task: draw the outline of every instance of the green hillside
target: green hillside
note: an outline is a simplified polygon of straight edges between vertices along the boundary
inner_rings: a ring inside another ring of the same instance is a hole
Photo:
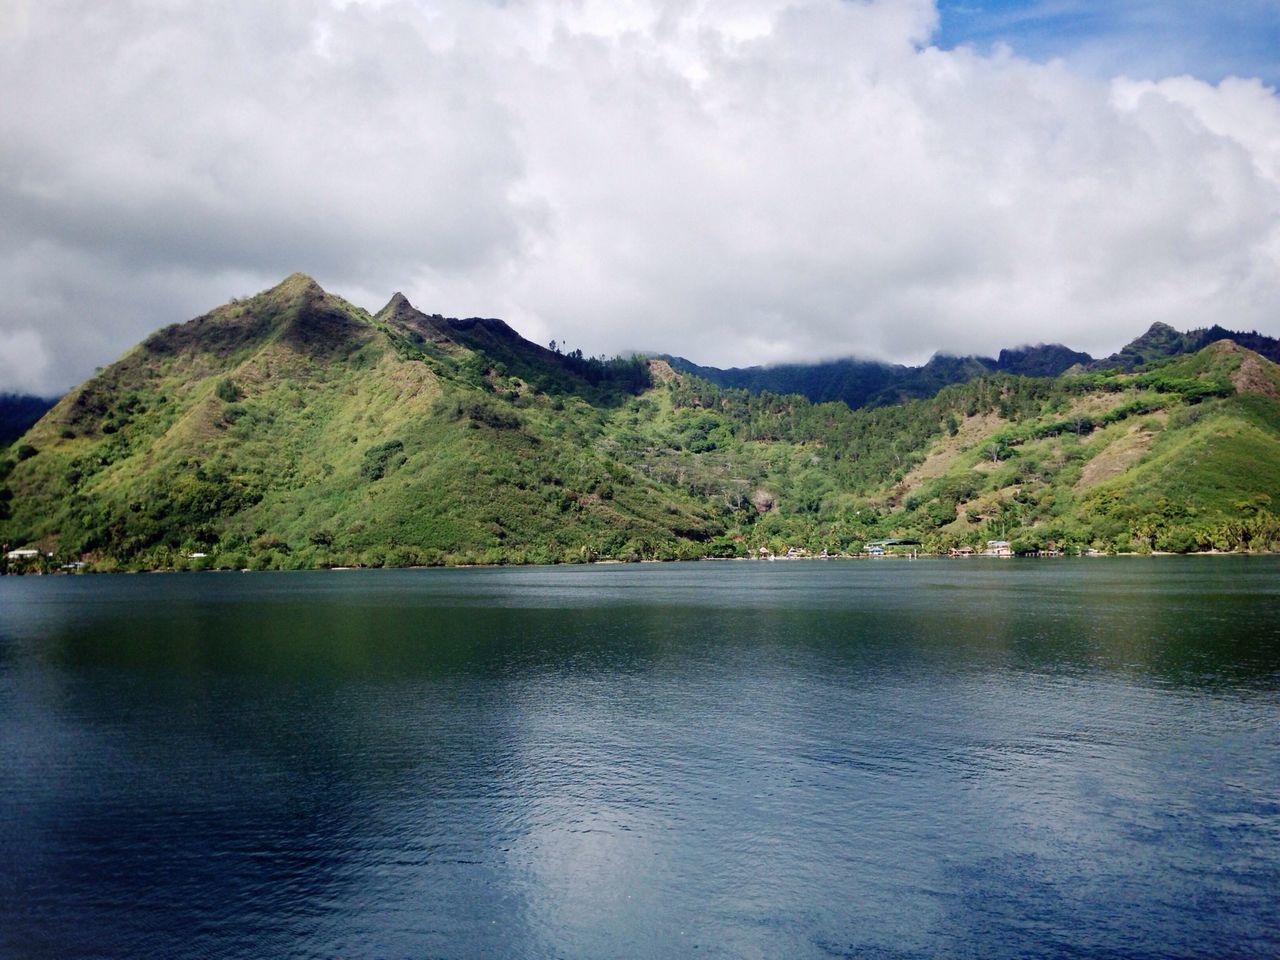
[[[764,392],[802,395],[815,402],[840,400],[852,408],[887,405],[931,397],[944,387],[997,373],[1050,378],[1078,369],[1131,371],[1182,355],[1195,353],[1216,342],[1227,338],[1273,361],[1280,362],[1280,340],[1252,332],[1233,332],[1216,325],[1183,333],[1166,324],[1154,323],[1146,332],[1109,357],[1095,360],[1090,355],[1055,343],[1000,350],[998,357],[936,355],[920,368],[850,358],[817,362],[726,369],[699,365],[680,357],[662,356],[676,369],[722,386]]]
[[[1174,550],[1273,549],[1280,543],[1274,499],[1280,496],[1280,372],[1274,364],[1228,341],[1132,373],[1109,369],[1047,379],[989,373],[917,401],[871,409],[719,387],[656,360],[586,358],[538,348],[495,319],[454,320],[421,313],[398,295],[374,316],[331,295],[299,274],[273,289],[157,333],[61,401],[0,459],[0,543],[52,552],[58,562],[83,561],[92,568],[290,567],[661,559],[745,555],[761,548],[854,551],[875,537],[913,537],[933,551],[1009,538],[1020,549]]]

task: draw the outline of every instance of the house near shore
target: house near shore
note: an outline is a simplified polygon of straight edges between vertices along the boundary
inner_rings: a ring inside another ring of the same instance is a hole
[[[36,549],[28,548],[9,550],[6,555],[6,559],[13,561],[28,561],[40,558],[40,551]]]
[[[957,548],[951,548],[948,552],[950,557],[972,557],[976,552],[974,548],[968,545]]]
[[[986,549],[983,555],[994,557],[1012,557],[1013,553],[1010,542],[1005,540],[988,540]]]
[[[865,548],[868,555],[874,557],[882,557],[887,555],[887,548],[901,548],[905,547],[912,548],[908,551],[896,550],[895,554],[915,556],[919,551],[915,549],[921,545],[921,541],[910,538],[891,538],[882,540],[868,541]]]

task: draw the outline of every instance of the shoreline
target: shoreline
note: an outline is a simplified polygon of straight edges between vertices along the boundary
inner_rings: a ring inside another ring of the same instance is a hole
[[[1261,557],[1280,555],[1274,551],[1222,551],[1215,550],[1183,553],[1163,551],[1113,553],[1033,555],[988,555],[980,554],[957,556],[943,553],[897,554],[872,555],[867,553],[768,557],[714,557],[626,560],[611,558],[574,562],[530,563],[453,563],[397,565],[340,564],[309,567],[267,567],[260,569],[245,567],[163,567],[128,569],[93,569],[91,563],[79,569],[28,569],[6,570],[0,576],[28,577],[35,576],[87,576],[198,573],[343,572],[383,570],[545,568],[600,566],[632,566],[679,563],[776,563],[843,561],[894,561],[943,560],[965,562],[978,561],[1112,559],[1130,558]]]

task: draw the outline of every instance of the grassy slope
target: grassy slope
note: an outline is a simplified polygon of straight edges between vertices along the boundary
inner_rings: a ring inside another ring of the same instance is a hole
[[[22,441],[23,459],[1,467],[0,542],[31,543],[103,565],[184,566],[195,551],[224,566],[545,561],[744,554],[761,546],[850,549],[875,536],[914,535],[936,550],[1006,536],[1024,546],[1085,546],[1176,550],[1272,546],[1280,539],[1272,512],[1280,485],[1280,374],[1266,361],[1227,343],[1132,374],[1105,372],[1042,381],[994,374],[909,404],[870,410],[718,388],[655,363],[652,385],[642,366],[562,356],[527,343],[498,321],[454,321],[420,314],[399,296],[374,317],[328,294],[298,275],[272,290],[158,333],[59,403]]]
[[[1278,538],[1273,512],[1280,494],[1280,372],[1274,365],[1226,341],[1134,374],[1064,379],[1069,390],[1092,389],[1055,413],[1053,400],[1041,413],[1004,425],[963,450],[948,450],[947,462],[904,500],[909,511],[902,524],[937,548],[978,543],[986,536],[1020,538],[1026,548],[1092,545],[1112,549],[1159,549],[1179,551],[1274,546]],[[1002,451],[993,450],[992,440],[1004,436],[1013,441]],[[1089,411],[1083,424],[1071,411]]]
[[[681,556],[683,541],[703,541],[717,529],[701,505],[582,449],[583,433],[599,432],[604,420],[581,396],[535,392],[520,380],[493,375],[462,342],[441,337],[426,359],[406,359],[404,346],[384,329],[395,317],[376,319],[295,276],[269,292],[159,333],[63,400],[24,440],[39,453],[15,465],[7,479],[12,515],[0,528],[6,543],[36,542],[70,556],[137,558],[143,565],[168,565],[193,552],[220,552],[229,563],[271,566],[336,562],[418,562],[520,559],[549,561],[620,552],[632,541],[648,555]],[[573,358],[557,358],[546,378],[603,402],[605,387],[572,378]]]

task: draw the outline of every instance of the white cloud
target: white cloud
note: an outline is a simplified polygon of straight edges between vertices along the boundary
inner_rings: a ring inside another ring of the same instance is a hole
[[[924,0],[770,0],[480,3],[470,0],[252,4],[16,2],[0,43],[0,269],[9,295],[0,316],[0,338],[35,329],[50,360],[39,382],[63,388],[155,328],[302,270],[373,309],[396,288],[427,311],[505,316],[527,335],[588,350],[663,349],[720,365],[853,354],[919,361],[937,348],[966,353],[1045,339],[1104,353],[1159,319],[1184,328],[1213,323],[1280,333],[1280,100],[1256,81],[1101,81],[1061,64],[927,47],[938,17]]]
[[[9,385],[9,392],[36,391],[42,386],[42,377],[50,364],[42,340],[35,330],[28,328],[0,331],[0,381]]]

